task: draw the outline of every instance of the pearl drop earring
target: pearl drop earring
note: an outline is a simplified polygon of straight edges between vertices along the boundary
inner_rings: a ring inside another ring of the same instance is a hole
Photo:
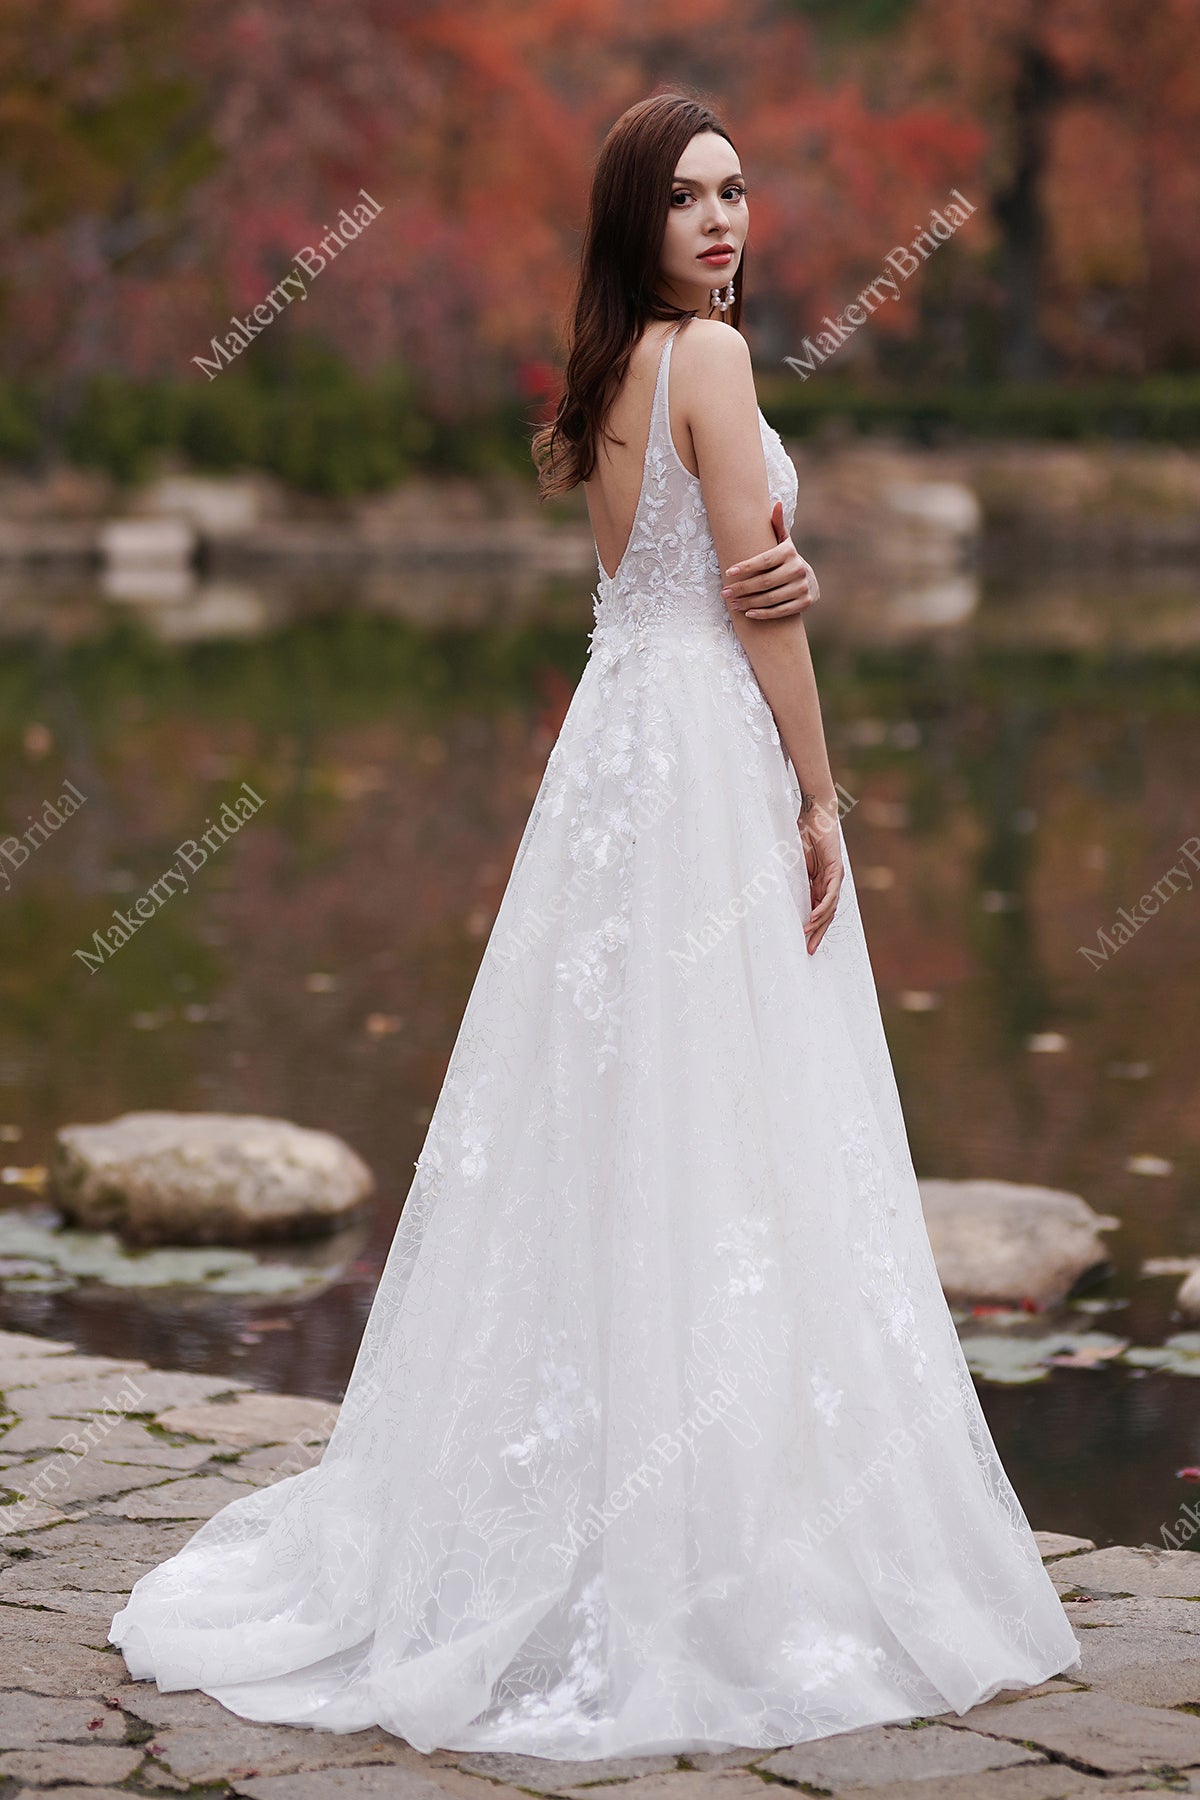
[[[734,297],[734,284],[731,278],[725,290],[725,295],[722,299],[720,288],[711,290],[711,298],[714,309],[724,312],[733,305]]]

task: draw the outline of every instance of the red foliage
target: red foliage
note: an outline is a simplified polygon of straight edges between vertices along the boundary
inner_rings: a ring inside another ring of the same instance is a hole
[[[931,105],[871,110],[852,81],[823,92],[809,31],[780,5],[736,6],[729,0],[662,0],[653,8],[614,9],[606,0],[463,0],[454,8],[404,8],[388,0],[181,0],[161,10],[153,0],[59,0],[56,34],[47,33],[44,0],[4,0],[0,39],[10,65],[41,71],[6,102],[0,128],[19,176],[0,205],[8,241],[20,244],[7,269],[10,353],[14,364],[194,374],[190,362],[235,311],[256,305],[363,187],[385,208],[378,221],[316,278],[294,324],[327,336],[364,366],[392,356],[410,360],[449,408],[502,388],[514,359],[535,364],[557,355],[592,158],[608,125],[641,94],[681,82],[708,94],[727,116],[753,179],[758,289],[777,284],[801,329],[855,268],[874,268],[910,215],[924,215],[978,149],[978,131]]]

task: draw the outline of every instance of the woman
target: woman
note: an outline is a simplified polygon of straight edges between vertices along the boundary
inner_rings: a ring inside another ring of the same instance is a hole
[[[780,526],[795,513],[796,473],[758,410],[739,320],[748,206],[735,150],[713,113],[691,98],[660,94],[619,119],[597,162],[565,397],[535,448],[546,493],[584,480],[601,576],[588,663],[551,754],[467,1008],[334,1432],[320,1465],[231,1502],[137,1586],[110,1628],[135,1678],[204,1690],[243,1717],[349,1732],[378,1724],[421,1749],[506,1750],[562,1759],[793,1743],[857,1727],[955,1710],[1079,1665],[1079,1649],[983,1419],[930,1252],[841,831],[803,628],[811,575]],[[618,450],[596,447],[609,401]]]

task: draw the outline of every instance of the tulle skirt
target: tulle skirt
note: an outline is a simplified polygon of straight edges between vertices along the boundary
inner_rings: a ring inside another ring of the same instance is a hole
[[[1079,1664],[1079,1648],[981,1412],[931,1255],[840,822],[845,879],[836,919],[812,957],[802,929],[810,911],[794,774],[745,654],[728,622],[679,627],[600,627],[536,797],[471,995],[333,1434],[319,1465],[226,1504],[178,1553],[141,1578],[110,1628],[134,1678],[205,1691],[241,1717],[348,1732],[379,1725],[417,1747],[521,1752],[556,1759],[790,1744],[865,1725],[966,1709]]]

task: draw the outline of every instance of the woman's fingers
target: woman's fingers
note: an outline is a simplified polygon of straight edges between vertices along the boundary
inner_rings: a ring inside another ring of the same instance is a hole
[[[770,587],[772,573],[797,556],[789,540],[785,540],[726,571],[725,584],[722,590],[723,595],[742,594],[762,590],[764,586]]]
[[[814,603],[814,596],[797,589],[790,598],[761,607],[745,607],[741,609],[747,618],[772,620],[802,613]]]
[[[762,554],[770,560],[770,565],[757,574],[747,574],[750,564],[737,565],[744,573],[738,580],[728,579],[722,589],[722,597],[732,604],[752,605],[763,596],[783,597],[785,589],[788,597],[805,596],[811,604],[819,598],[819,587],[812,567],[790,545],[778,547],[783,555],[770,551]]]
[[[764,597],[752,598],[741,608],[747,617],[763,617],[770,618],[792,615],[804,611],[814,603],[816,598],[809,585],[802,580],[793,580],[783,585],[776,591]]]
[[[805,929],[810,931],[815,930],[830,921],[836,909],[840,888],[832,889],[821,897],[817,903],[813,905],[809,920],[806,923]]]
[[[807,949],[808,954],[814,954],[828,928],[828,922],[809,938]]]
[[[747,585],[743,595],[737,587],[726,595],[728,605],[745,607],[766,604],[780,598],[805,598],[813,602],[818,596],[816,584],[803,568],[776,572],[772,579]]]
[[[819,945],[832,922],[833,915],[832,914],[819,920],[809,920],[811,930],[806,927],[808,954],[813,954]]]
[[[805,923],[808,953],[812,954],[821,942],[834,917],[844,876],[844,870],[839,854],[828,860],[821,860],[819,847],[813,844],[813,859],[818,865],[815,869],[810,867],[810,893],[814,896],[809,918]]]

